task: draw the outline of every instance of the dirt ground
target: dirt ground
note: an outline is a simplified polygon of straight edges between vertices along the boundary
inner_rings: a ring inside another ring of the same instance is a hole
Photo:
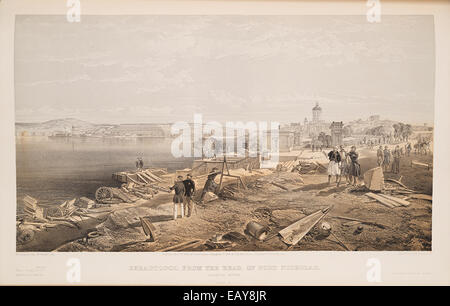
[[[233,197],[228,199],[220,199],[201,205],[197,205],[196,212],[192,217],[172,220],[172,206],[169,195],[157,202],[116,213],[98,227],[103,236],[92,239],[87,243],[78,241],[59,249],[63,251],[160,251],[183,242],[198,241],[182,251],[278,251],[282,250],[299,251],[317,250],[326,251],[370,251],[379,250],[388,251],[431,250],[431,233],[432,205],[430,201],[409,199],[411,206],[391,208],[385,206],[366,197],[362,191],[357,191],[343,183],[338,188],[335,183],[328,185],[326,174],[312,175],[300,175],[296,173],[276,172],[247,183],[248,190],[235,190]],[[312,213],[330,206],[334,206],[323,220],[331,225],[331,235],[324,237],[314,229],[296,245],[290,248],[276,235],[279,230]],[[422,167],[411,167],[411,160],[432,164],[432,156],[413,155],[401,159],[400,174],[385,173],[385,178],[399,179],[409,188],[424,194],[432,195],[432,171]],[[268,240],[260,241],[245,233],[246,224],[252,220],[269,227]],[[148,216],[155,227],[156,242],[147,241],[137,216]],[[364,149],[361,155],[365,157],[360,160],[363,172],[376,166],[375,150]],[[347,225],[349,221],[337,218],[337,216],[360,219],[381,224],[385,228],[364,224]],[[203,243],[217,236],[219,240],[226,243]],[[269,183],[274,180],[289,189],[285,190]],[[226,238],[229,232],[235,232],[234,239]]]

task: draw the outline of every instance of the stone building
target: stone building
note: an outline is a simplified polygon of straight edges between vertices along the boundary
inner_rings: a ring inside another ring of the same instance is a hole
[[[334,146],[338,146],[343,144],[343,122],[335,122],[333,121],[330,126],[331,134],[331,145]]]

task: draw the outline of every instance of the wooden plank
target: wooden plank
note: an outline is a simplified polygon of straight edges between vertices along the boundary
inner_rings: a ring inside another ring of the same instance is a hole
[[[432,196],[424,194],[409,194],[411,195],[407,195],[411,198],[416,199],[420,199],[432,201]]]
[[[400,205],[392,201],[374,194],[369,192],[370,193],[366,193],[365,195],[376,200],[382,204],[390,208],[393,208],[398,206]]]
[[[336,218],[351,221],[357,221],[362,223],[363,224],[375,226],[383,229],[387,228],[383,225],[375,222],[362,220],[354,218],[341,216],[332,216],[332,218]]]
[[[425,163],[423,163],[416,161],[411,161],[411,165],[421,166],[425,167],[429,169],[430,167],[430,165]]]
[[[139,173],[144,177],[150,182],[155,182],[156,180],[152,178],[144,172]]]
[[[408,201],[392,196],[384,194],[378,194],[381,196],[388,199],[389,200],[391,200],[398,203],[403,206],[408,206],[411,204]]]
[[[140,178],[145,184],[149,184],[150,182],[141,175],[138,173],[136,173],[138,178]]]
[[[202,242],[201,240],[197,239],[189,241],[185,242],[184,242],[168,247],[156,251],[159,252],[164,252],[178,250],[184,249],[188,247],[193,247],[191,246],[196,245]]]
[[[388,178],[384,180],[389,181],[390,181],[398,184],[406,189],[410,190],[408,187],[399,181],[394,179],[392,179]]]
[[[362,224],[362,222],[360,221],[351,221],[341,224],[344,226],[352,226],[360,224]]]
[[[282,189],[286,191],[288,191],[290,190],[286,187],[280,184],[273,182],[270,183],[273,184],[273,185]]]
[[[150,176],[152,178],[159,182],[160,182],[164,181],[158,177],[159,176],[154,175],[151,171],[147,170],[146,169],[146,174]]]
[[[331,206],[324,210],[320,210],[307,216],[303,218],[283,229],[279,233],[282,238],[282,241],[289,245],[294,245],[298,243],[320,220],[322,220],[331,209]]]

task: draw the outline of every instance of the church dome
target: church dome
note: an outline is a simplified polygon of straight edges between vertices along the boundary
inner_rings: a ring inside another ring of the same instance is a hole
[[[321,111],[322,109],[317,102],[315,106],[312,110],[315,111]]]

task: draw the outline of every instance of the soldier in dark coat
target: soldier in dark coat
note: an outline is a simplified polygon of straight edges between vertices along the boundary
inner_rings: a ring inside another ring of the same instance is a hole
[[[352,145],[351,150],[348,154],[348,155],[350,159],[349,172],[349,178],[351,183],[353,178],[353,185],[357,185],[357,179],[361,174],[361,170],[360,165],[358,159],[359,155],[356,151],[356,147]]]
[[[398,145],[397,145],[394,150],[392,154],[393,157],[392,170],[393,173],[398,174],[400,171],[400,165],[401,151]]]
[[[185,186],[183,182],[183,177],[178,175],[176,183],[169,189],[171,190],[175,190],[175,193],[173,198],[174,208],[173,210],[174,214],[174,220],[176,220],[178,215],[177,210],[178,204],[180,205],[181,211],[181,218],[183,218],[184,214],[183,204],[185,191]]]
[[[191,174],[187,174],[187,179],[183,181],[185,187],[184,202],[185,210],[188,218],[189,217],[190,217],[193,211],[194,205],[192,198],[194,194],[195,190],[195,183],[192,179],[192,175]]]
[[[391,153],[387,146],[385,146],[385,148],[383,152],[384,154],[383,165],[384,171],[386,171],[388,170],[390,165]]]

